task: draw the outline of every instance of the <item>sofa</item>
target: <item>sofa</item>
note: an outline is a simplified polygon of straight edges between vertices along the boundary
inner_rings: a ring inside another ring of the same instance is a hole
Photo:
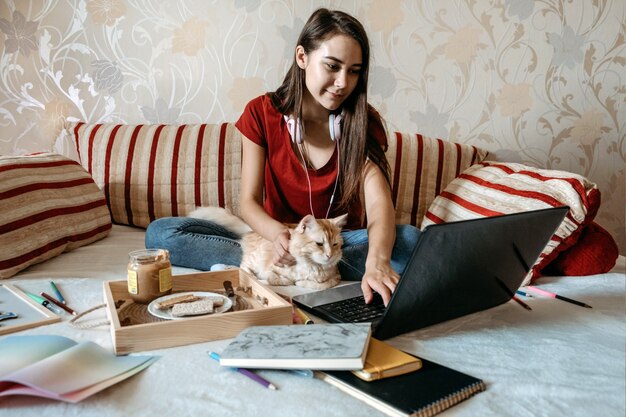
[[[397,222],[424,227],[429,224],[563,205],[571,210],[529,273],[524,282],[593,305],[592,310],[538,295],[524,300],[533,310],[527,311],[514,302],[389,339],[398,348],[483,379],[488,390],[446,411],[444,415],[623,415],[625,406],[624,257],[619,255],[612,237],[593,221],[600,202],[600,193],[594,183],[576,174],[490,160],[486,150],[411,133],[390,132],[387,154],[392,170],[392,190]],[[220,205],[238,213],[241,137],[233,124],[199,125],[139,125],[91,124],[81,122],[68,124],[51,153],[0,158],[0,281],[34,293],[47,290],[51,279],[61,288],[69,304],[80,313],[103,304],[103,281],[125,279],[128,251],[144,248],[144,228],[157,217],[185,215],[199,205]],[[73,406],[32,397],[1,397],[0,406],[14,416],[32,416],[44,413],[88,416],[169,414],[307,416],[377,415],[378,411],[323,382],[278,371],[260,372],[279,387],[278,391],[267,390],[219,366],[208,357],[207,351],[222,351],[229,339],[146,352],[160,356],[158,361],[143,372]],[[19,334],[56,334],[95,342],[112,351],[112,343],[104,308],[96,309],[85,318],[98,326],[71,326],[69,314],[58,323],[26,329]],[[293,287],[272,287],[287,297],[307,290]],[[193,271],[175,266],[174,275]]]

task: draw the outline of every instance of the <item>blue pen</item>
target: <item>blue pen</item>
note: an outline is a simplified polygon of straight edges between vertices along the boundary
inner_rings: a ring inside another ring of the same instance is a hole
[[[526,296],[524,297],[532,298],[532,295],[526,292],[519,290],[518,290],[515,292],[519,295]]]
[[[295,369],[291,370],[287,370],[290,372],[304,377],[310,378],[314,378],[314,374],[312,370],[306,369]]]
[[[50,281],[50,284],[56,296],[56,299],[64,304],[66,304],[66,302],[60,291],[56,285],[53,281]]]
[[[55,313],[60,315],[62,312],[60,309],[53,304],[47,300],[41,297],[36,295],[29,292],[25,293],[32,299],[50,310]]]

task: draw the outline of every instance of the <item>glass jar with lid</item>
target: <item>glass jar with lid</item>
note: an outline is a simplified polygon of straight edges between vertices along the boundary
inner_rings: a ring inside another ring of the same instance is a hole
[[[169,258],[169,252],[164,249],[146,249],[129,252],[129,261],[127,270],[128,274],[128,291],[132,299],[138,303],[146,304],[157,298],[171,293],[172,289],[172,279],[171,264]]]

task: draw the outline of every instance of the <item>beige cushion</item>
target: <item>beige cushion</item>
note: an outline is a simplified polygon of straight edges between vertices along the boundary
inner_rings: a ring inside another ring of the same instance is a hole
[[[88,173],[77,162],[56,154],[40,154],[29,156],[10,156],[0,157],[0,249],[0,278],[8,278],[25,268],[53,257],[59,254],[93,242],[106,236],[111,228],[111,218],[102,192],[95,184]]]
[[[397,132],[389,137],[389,147],[386,154],[392,170],[392,196],[396,211],[396,222],[402,224],[410,224],[420,226],[425,212],[438,194],[455,178],[463,171],[472,165],[481,161],[488,155],[487,151],[468,145],[445,141],[441,139],[425,137],[418,134],[403,134]]]
[[[96,183],[103,190],[111,211],[113,223],[144,227],[157,218],[171,216],[183,216],[200,206],[225,206],[235,213],[239,212],[239,187],[241,168],[241,135],[233,124],[209,125],[123,125],[74,123],[69,126],[72,141],[76,146],[81,164],[91,173]]]

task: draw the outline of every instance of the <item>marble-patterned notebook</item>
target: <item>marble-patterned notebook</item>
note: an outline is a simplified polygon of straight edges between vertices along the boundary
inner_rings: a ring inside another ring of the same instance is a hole
[[[246,368],[277,369],[352,370],[362,369],[371,334],[370,324],[328,324],[255,326],[242,331],[225,349],[221,354],[220,365]]]

